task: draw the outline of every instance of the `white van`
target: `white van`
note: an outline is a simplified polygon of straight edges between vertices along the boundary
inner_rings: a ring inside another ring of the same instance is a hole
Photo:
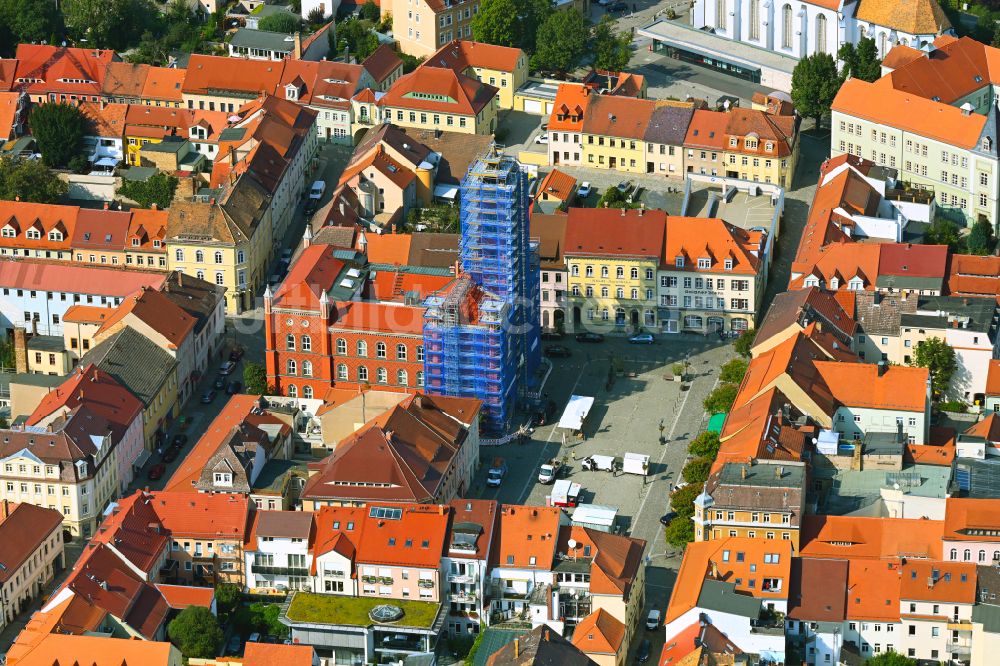
[[[317,180],[310,186],[309,198],[313,200],[317,200],[321,199],[325,190],[325,181]]]

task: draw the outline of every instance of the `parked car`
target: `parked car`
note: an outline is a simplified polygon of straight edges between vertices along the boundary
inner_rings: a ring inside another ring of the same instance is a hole
[[[176,448],[182,448],[187,443],[189,438],[186,434],[182,433],[177,433],[172,439],[170,446]]]
[[[644,344],[649,345],[654,344],[655,340],[654,336],[651,333],[643,332],[632,335],[628,339],[629,344]]]
[[[624,180],[619,183],[616,187],[623,194],[627,194],[633,187],[632,183],[628,180]],[[615,3],[609,11],[612,11],[615,6],[620,5],[624,5],[624,3]]]
[[[292,248],[284,248],[281,253],[280,257],[282,261],[286,261],[290,262],[292,255]]]
[[[242,647],[242,638],[238,635],[233,635],[229,640],[227,644],[226,651],[229,655],[233,656],[237,656],[240,651]]]
[[[556,411],[557,407],[556,403],[552,399],[542,401],[536,405],[532,411],[532,415],[531,419],[532,425],[536,427],[543,426],[550,423]]]
[[[240,392],[242,386],[241,382],[237,380],[233,380],[227,385],[226,391],[228,395],[234,395]]]
[[[607,8],[607,12],[613,14],[623,14],[629,12],[629,7],[627,3],[618,1],[612,4]]]
[[[677,513],[673,511],[669,511],[669,512],[662,516],[661,516],[660,520],[661,524],[665,526],[669,524],[673,520],[677,517]]]
[[[578,197],[582,199],[588,197],[592,191],[592,187],[590,181],[584,181],[578,189],[577,193]]]
[[[544,348],[544,352],[545,356],[550,357],[568,358],[572,356],[572,352],[569,348],[562,345],[551,345]]]
[[[651,654],[651,643],[649,639],[643,639],[640,643],[636,653],[636,663],[644,663],[649,661]]]
[[[147,478],[151,480],[157,480],[161,478],[164,474],[166,470],[166,465],[163,463],[157,463],[150,467],[147,473]]]
[[[575,338],[577,342],[586,343],[599,343],[604,341],[604,336],[602,334],[591,332],[584,332],[576,335]]]
[[[213,389],[209,389],[202,394],[201,399],[201,404],[209,404],[213,402],[216,396],[216,391]]]
[[[220,366],[219,371],[220,374],[226,376],[232,373],[235,369],[236,363],[232,361],[227,361]]]
[[[245,353],[245,349],[241,346],[235,346],[231,351],[229,356],[229,360],[235,363],[241,360]]]
[[[651,609],[648,614],[645,625],[647,630],[655,630],[659,627],[661,619],[661,611],[657,609]]]
[[[548,144],[548,139],[547,132],[542,132],[535,138],[535,143],[540,144]]]
[[[500,457],[495,457],[488,471],[486,484],[491,487],[499,487],[501,484],[507,472],[507,466],[505,460]]]
[[[550,341],[561,340],[564,338],[565,334],[561,332],[557,331],[543,331],[540,336],[543,341]]]
[[[257,643],[261,642],[261,633],[255,632],[248,637],[247,642],[249,643],[254,642],[252,643]]]
[[[220,375],[215,378],[213,385],[214,389],[220,390],[225,388],[226,381],[225,377]]]
[[[313,182],[310,188],[309,193],[309,198],[313,200],[317,200],[321,199],[325,190],[326,185],[325,181],[319,180]]]
[[[162,455],[162,461],[166,463],[170,463],[174,461],[179,457],[180,453],[180,448],[172,446],[166,449]]]

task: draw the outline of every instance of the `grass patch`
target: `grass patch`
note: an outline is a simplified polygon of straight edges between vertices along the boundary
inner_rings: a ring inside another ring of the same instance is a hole
[[[430,628],[437,616],[441,604],[433,602],[407,601],[395,599],[364,598],[297,592],[289,607],[286,615],[290,620],[313,623],[364,626],[374,624],[369,615],[369,611],[376,606],[386,604],[401,607],[405,615],[392,625],[420,628]]]

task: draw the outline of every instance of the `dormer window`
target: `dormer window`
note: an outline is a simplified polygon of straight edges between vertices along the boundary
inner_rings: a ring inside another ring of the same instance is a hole
[[[765,143],[765,150],[768,152],[773,152],[774,148],[774,143],[769,141]]]
[[[835,290],[839,289],[839,280],[837,277],[833,277],[830,281],[830,289]]]
[[[215,472],[213,480],[215,485],[224,486],[232,486],[232,474],[227,472]]]
[[[140,241],[139,238],[133,238],[131,244],[134,248],[140,245]]]
[[[983,151],[991,151],[992,147],[992,141],[990,137],[984,137],[981,143]]]
[[[735,137],[731,137],[729,142],[730,146],[730,147],[734,147],[734,148],[738,146],[738,139]]]
[[[287,84],[285,88],[286,92],[286,99],[294,101],[298,99],[299,95],[299,91],[297,87],[291,84]]]
[[[7,238],[12,238],[16,237],[16,232],[14,228],[8,225],[4,227],[0,231],[0,236]]]
[[[724,269],[728,271],[732,270],[733,268],[733,261],[731,258],[727,258],[724,262]]]
[[[51,241],[63,241],[63,236],[61,232],[57,230],[51,230],[48,235],[48,239]]]
[[[154,240],[153,243],[153,247],[155,248],[159,248],[163,245],[162,244],[160,240]]]
[[[747,149],[756,149],[758,146],[758,140],[755,138],[747,138],[745,141],[745,145]]]
[[[698,258],[698,269],[711,269],[711,258]]]
[[[35,229],[29,229],[26,233],[26,238],[34,240],[40,240],[41,234],[39,230]]]
[[[819,279],[814,276],[808,276],[804,281],[805,286],[810,287],[819,287]]]
[[[854,278],[848,282],[848,289],[851,290],[859,291],[863,289],[863,281],[859,278]]]
[[[678,267],[684,267],[685,263],[683,255],[679,255],[675,257],[675,266]]]

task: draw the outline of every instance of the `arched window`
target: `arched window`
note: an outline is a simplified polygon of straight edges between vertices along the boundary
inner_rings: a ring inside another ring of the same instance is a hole
[[[302,361],[302,376],[312,376],[312,365],[310,361]]]
[[[366,366],[358,366],[358,380],[363,382],[368,380],[369,375],[368,370]]]
[[[303,387],[303,398],[308,399],[313,399],[313,391],[312,387],[307,385]]]
[[[296,351],[296,340],[294,334],[290,333],[286,335],[286,349],[290,351]]]
[[[183,249],[176,249],[175,252],[175,260],[181,262],[185,261],[184,260],[184,253]]]
[[[601,291],[601,297],[606,298],[607,298],[609,294],[609,290],[607,286],[602,286]]]
[[[297,397],[298,393],[297,392],[297,387],[294,385],[288,385],[287,390],[287,395],[290,397]]]
[[[237,263],[241,264],[245,263],[245,253],[242,249],[237,252]]]
[[[416,376],[416,384],[419,388],[424,386],[424,375],[423,371],[417,371]]]
[[[621,286],[616,289],[616,297],[620,299],[625,297],[624,296],[624,290]]]
[[[789,49],[792,47],[792,9],[790,4],[784,4],[782,11],[782,48]]]
[[[396,351],[396,356],[397,360],[403,361],[407,360],[407,349],[405,344],[399,343],[401,344],[397,344]]]
[[[397,371],[397,384],[405,387],[408,383],[408,374],[406,370],[401,369]]]
[[[880,56],[884,58],[887,53],[888,41],[886,33],[882,32],[879,36],[879,50]]]
[[[347,355],[347,344],[346,340],[342,338],[338,338],[336,341],[336,353],[340,355]]]
[[[363,340],[359,340],[357,343],[357,355],[361,357],[367,357],[367,343]]]
[[[982,563],[986,561],[986,551],[981,549],[978,554],[978,562]]]
[[[291,375],[295,375],[297,372],[297,365],[295,360],[289,359],[286,365],[286,374]]]
[[[220,251],[216,251],[214,254],[214,262],[217,264],[222,264],[223,262],[223,253]]]
[[[639,269],[636,267],[632,267],[630,273],[631,280],[632,279],[638,279],[639,275]]]
[[[387,372],[385,368],[379,367],[376,372],[377,383],[383,384],[387,383],[388,379],[386,378],[388,377]]]
[[[950,552],[950,560],[955,561],[958,559],[958,553],[957,549],[953,548],[952,548]]]
[[[759,41],[759,27],[760,23],[759,10],[759,0],[750,0],[749,18],[750,26],[749,38],[753,41]]]
[[[387,351],[385,342],[379,341],[376,345],[376,358],[382,359],[386,358],[386,351]]]
[[[337,365],[337,379],[339,380],[346,381],[348,378],[348,369],[346,365],[342,363]]]
[[[825,53],[827,50],[827,20],[825,14],[819,14],[816,19],[816,53]]]
[[[302,351],[311,351],[311,340],[310,336],[306,335],[301,335],[301,347]]]
[[[204,261],[204,255],[203,251],[199,250],[198,249],[195,253],[195,262],[198,263],[203,263]]]
[[[620,279],[624,278],[624,267],[619,265],[616,269],[616,278]]]
[[[204,271],[200,269],[196,271],[196,277],[201,280],[204,280],[205,275]]]
[[[416,348],[416,361],[423,362],[424,358],[424,349],[423,345],[418,345]]]
[[[601,269],[601,278],[605,278],[609,276],[609,267],[607,266],[602,266]]]
[[[579,274],[579,265],[575,264],[571,265],[571,275],[575,277],[580,275]]]
[[[216,272],[215,277],[215,283],[218,285],[223,285],[224,283],[224,273],[222,272]]]
[[[970,561],[971,559],[971,552],[969,549],[965,549],[963,553],[963,557],[964,561]]]
[[[715,28],[725,28],[726,24],[726,0],[716,0],[716,7]]]

